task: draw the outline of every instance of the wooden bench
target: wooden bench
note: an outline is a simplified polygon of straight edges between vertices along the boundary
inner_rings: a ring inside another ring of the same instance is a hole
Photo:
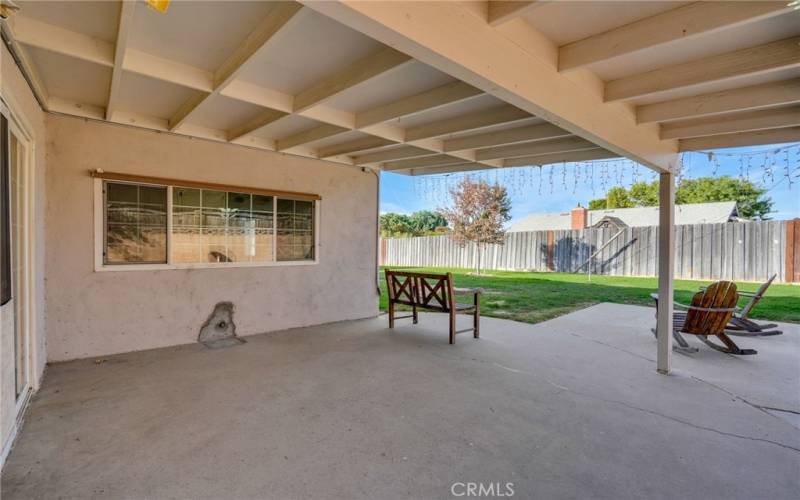
[[[455,344],[455,334],[472,331],[475,339],[479,338],[479,328],[480,312],[479,299],[483,289],[476,289],[454,288],[451,273],[440,274],[393,271],[386,269],[385,273],[388,295],[389,328],[394,328],[395,319],[413,318],[413,323],[418,324],[418,309],[430,310],[449,314],[449,344]],[[456,317],[458,313],[473,315],[473,324],[472,328],[456,331]],[[404,316],[395,317],[395,307],[399,304],[410,306],[413,314]],[[472,304],[458,304],[455,299],[456,294],[466,294],[473,295]]]

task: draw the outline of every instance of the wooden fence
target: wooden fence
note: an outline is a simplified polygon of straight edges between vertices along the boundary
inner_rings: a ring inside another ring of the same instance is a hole
[[[761,221],[675,226],[675,277],[689,279],[727,279],[739,281],[763,281],[773,274],[778,274],[777,282],[800,282],[800,218],[789,221]],[[587,272],[590,266],[593,274],[632,276],[656,276],[658,257],[658,226],[626,228],[616,237],[618,230],[605,228],[507,233],[505,245],[487,245],[482,253],[482,265],[485,269],[572,272]],[[381,260],[383,265],[402,266],[471,268],[476,264],[476,246],[471,243],[461,248],[446,235],[428,237],[385,239],[381,241]],[[598,253],[587,265],[581,266],[599,249]]]

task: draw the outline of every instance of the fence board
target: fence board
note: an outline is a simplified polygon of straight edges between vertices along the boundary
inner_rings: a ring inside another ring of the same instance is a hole
[[[778,274],[777,281],[785,281],[787,258],[787,221],[751,221],[753,222],[677,226],[675,233],[675,278],[707,279],[722,279],[738,281],[763,281],[773,274]],[[579,271],[585,273],[631,276],[655,276],[657,271],[657,253],[658,227],[629,227]],[[475,268],[478,248],[473,244],[458,246],[447,235],[426,237],[385,239],[382,243],[382,264],[393,266],[417,266]],[[482,252],[482,265],[487,269],[548,271],[548,231],[529,232],[507,233],[505,245],[487,245]],[[552,263],[555,271],[572,272],[587,261],[591,255],[617,234],[618,230],[611,228],[588,228],[579,230],[554,230]]]

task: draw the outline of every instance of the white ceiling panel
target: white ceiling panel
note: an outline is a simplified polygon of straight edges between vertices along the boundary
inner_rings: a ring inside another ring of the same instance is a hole
[[[414,115],[397,119],[389,123],[405,128],[447,120],[455,118],[472,113],[499,107],[506,103],[495,97],[487,94],[469,100],[458,102]]]
[[[426,91],[445,84],[455,81],[452,77],[416,60],[414,63],[405,66],[387,74],[382,75],[364,84],[348,90],[328,101],[329,106],[357,113]]]
[[[524,19],[558,46],[583,39],[589,36],[607,31],[659,13],[674,9],[692,2],[632,1],[574,1],[565,0],[561,1],[547,2],[523,15]]]
[[[66,2],[62,1],[16,0],[22,14],[46,23],[59,26],[73,31],[114,43],[116,39],[121,2],[112,0],[104,1],[82,1]]]
[[[291,135],[314,127],[321,124],[314,120],[296,115],[288,115],[260,129],[252,134],[257,137],[272,139],[284,138]]]
[[[110,68],[105,67],[39,49],[29,47],[28,50],[31,55],[37,72],[48,91],[49,96],[60,98],[78,103],[104,107],[107,105],[107,99],[111,81],[112,72]]]
[[[260,114],[266,111],[264,108],[251,104],[229,98],[219,95],[214,95],[205,101],[192,115],[190,122],[192,124],[219,130],[228,130],[245,123]]]
[[[304,8],[280,33],[245,66],[239,76],[241,80],[282,92],[295,95],[329,75],[354,62],[381,49],[381,44],[328,18]]]
[[[141,3],[137,4],[129,43],[130,47],[167,59],[176,61],[210,71],[216,70],[233,52],[246,37],[268,13],[272,6],[269,2],[228,2],[172,1],[166,13],[161,13],[147,7]]]
[[[193,91],[184,87],[132,73],[124,71],[121,83],[118,107],[119,109],[139,114],[168,119],[174,116],[180,106],[193,95]]]

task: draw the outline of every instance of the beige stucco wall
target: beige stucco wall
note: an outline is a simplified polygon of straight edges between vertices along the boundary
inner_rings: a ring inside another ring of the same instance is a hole
[[[238,334],[243,335],[377,315],[375,283],[376,176],[371,173],[319,161],[149,131],[55,115],[47,115],[47,263],[46,312],[49,360],[58,361],[195,342],[199,330],[217,302],[233,301]],[[213,269],[103,272],[94,272],[93,183],[87,172],[99,168],[108,171],[321,194],[320,257],[318,265]]]
[[[7,105],[30,135],[33,141],[31,145],[33,160],[30,166],[30,178],[37,194],[34,198],[31,216],[35,241],[30,243],[33,249],[31,267],[33,279],[32,330],[32,341],[38,357],[33,358],[33,381],[35,390],[37,381],[43,372],[46,360],[44,326],[44,214],[45,202],[43,194],[45,189],[45,125],[43,113],[5,45],[0,43],[0,94]],[[16,415],[14,365],[14,338],[13,321],[9,303],[0,310],[0,448],[0,464],[9,448],[14,431]]]

